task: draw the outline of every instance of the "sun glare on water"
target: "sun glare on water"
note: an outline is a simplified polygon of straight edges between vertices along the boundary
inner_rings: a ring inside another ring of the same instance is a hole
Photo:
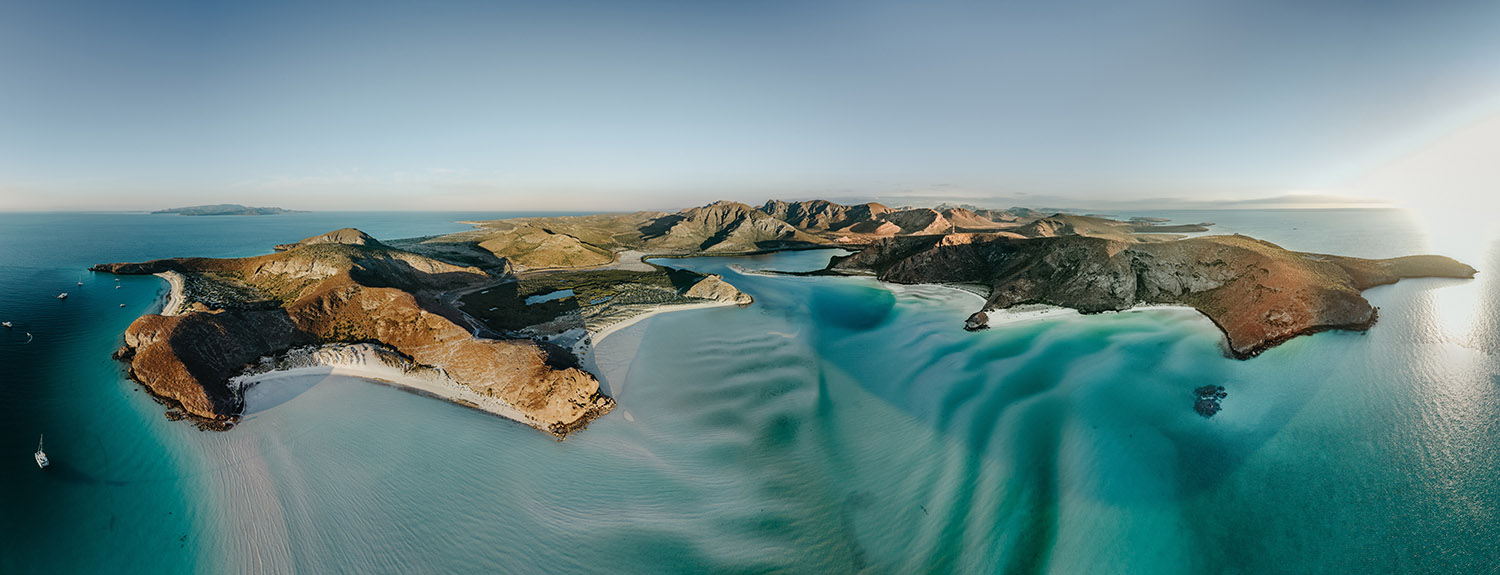
[[[1480,320],[1488,315],[1487,307],[1492,303],[1481,300],[1487,275],[1498,272],[1486,266],[1495,259],[1493,250],[1500,249],[1500,224],[1495,216],[1500,216],[1500,206],[1491,198],[1470,198],[1471,201],[1422,204],[1414,201],[1409,206],[1426,236],[1427,245],[1419,247],[1421,252],[1452,257],[1481,271],[1475,280],[1455,282],[1427,293],[1431,323],[1432,337],[1468,346]]]

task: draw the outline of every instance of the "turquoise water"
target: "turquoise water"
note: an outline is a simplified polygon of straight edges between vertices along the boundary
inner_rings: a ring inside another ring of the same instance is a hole
[[[1246,363],[1224,358],[1214,326],[1189,310],[1155,310],[1013,323],[975,334],[959,329],[979,298],[937,287],[887,286],[861,279],[746,275],[739,270],[820,268],[829,251],[672,261],[676,265],[719,274],[757,298],[754,306],[664,313],[626,328],[599,343],[596,362],[619,408],[564,443],[492,416],[385,386],[334,376],[301,384],[286,401],[257,412],[231,433],[206,433],[161,418],[161,409],[127,383],[108,356],[130,319],[150,308],[162,287],[156,278],[128,278],[120,291],[103,275],[74,288],[77,264],[178,255],[248,255],[275,244],[350,224],[385,238],[452,231],[460,215],[308,214],[296,223],[237,220],[185,231],[134,215],[0,216],[0,232],[15,248],[0,258],[0,315],[26,319],[37,340],[0,339],[5,366],[0,442],[4,520],[0,572],[78,571],[227,572],[845,572],[1256,573],[1279,572],[1487,572],[1500,558],[1500,341],[1500,249],[1493,234],[1473,243],[1479,280],[1412,280],[1366,292],[1382,310],[1381,324],[1367,334],[1327,333],[1295,340]],[[1393,211],[1322,213],[1323,231],[1309,235],[1305,212],[1214,212],[1203,218],[1298,249],[1384,257],[1434,246],[1419,221]],[[1193,413],[1191,389],[1205,383],[1228,388],[1224,410],[1210,420]],[[17,241],[35,236],[97,238],[74,251]],[[58,468],[38,472],[28,454],[42,430]],[[64,290],[83,294],[61,302],[47,299]]]

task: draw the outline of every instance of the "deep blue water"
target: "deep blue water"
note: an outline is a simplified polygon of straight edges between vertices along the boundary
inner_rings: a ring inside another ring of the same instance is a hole
[[[1383,319],[1369,334],[1329,333],[1294,340],[1249,362],[1226,359],[1214,326],[1190,310],[1156,310],[1016,322],[975,334],[960,329],[980,299],[948,288],[884,285],[862,278],[804,278],[742,274],[741,268],[812,269],[826,261],[827,251],[673,261],[677,265],[718,273],[756,298],[754,306],[664,313],[624,329],[597,345],[598,368],[620,407],[564,443],[477,411],[337,375],[301,383],[290,400],[256,413],[231,433],[207,433],[167,420],[108,357],[131,319],[150,310],[163,286],[155,277],[114,279],[78,271],[92,263],[185,255],[230,256],[263,253],[276,244],[350,225],[386,239],[459,230],[454,221],[495,215],[366,213],[223,219],[133,215],[0,215],[0,314],[37,338],[0,333],[0,454],[0,572],[312,572],[695,573],[699,572],[1050,573],[1489,572],[1500,559],[1500,286],[1500,250],[1493,233],[1476,235],[1463,256],[1483,272],[1476,281],[1414,280],[1368,291]],[[1176,221],[1207,220],[1296,249],[1378,257],[1420,252],[1456,243],[1399,211],[1236,212],[1168,214]],[[1210,420],[1193,413],[1190,390],[1205,383],[1228,388],[1223,411]],[[45,430],[56,467],[40,472],[29,459],[37,434]]]

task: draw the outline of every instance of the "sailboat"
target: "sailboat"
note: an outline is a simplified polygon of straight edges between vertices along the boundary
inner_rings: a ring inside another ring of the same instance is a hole
[[[69,296],[67,292],[61,292],[57,297],[57,299],[65,299]]]
[[[0,322],[0,326],[2,326],[6,328],[12,328],[14,327],[12,322],[8,321],[3,321],[5,322]]]
[[[50,463],[48,458],[43,449],[43,444],[44,436],[39,437],[39,443],[38,448],[34,455],[36,462],[40,468],[46,468]]]

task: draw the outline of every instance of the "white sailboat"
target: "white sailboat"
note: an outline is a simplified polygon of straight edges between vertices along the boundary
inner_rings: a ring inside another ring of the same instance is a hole
[[[14,327],[11,321],[5,321],[4,322],[0,322],[0,326],[2,326],[6,328],[12,328]]]
[[[40,468],[44,468],[48,466],[50,462],[46,454],[43,449],[43,444],[44,436],[39,438],[39,443],[38,448],[34,455],[36,462]]]
[[[65,299],[69,296],[67,292],[61,292],[57,297],[57,299]]]

